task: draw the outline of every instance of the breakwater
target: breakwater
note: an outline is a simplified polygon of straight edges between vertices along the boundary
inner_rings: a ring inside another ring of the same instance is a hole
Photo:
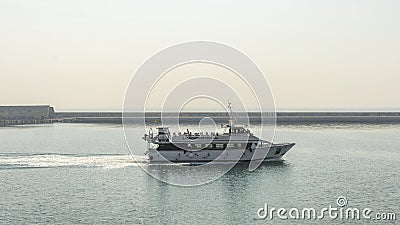
[[[100,123],[121,124],[124,118],[126,122],[134,124],[139,124],[143,123],[143,119],[148,124],[161,124],[161,120],[165,124],[176,124],[178,120],[181,123],[199,123],[204,117],[208,117],[214,120],[217,125],[226,123],[228,119],[228,114],[223,112],[188,112],[180,113],[177,120],[177,113],[163,113],[162,118],[159,112],[136,113],[106,112],[52,112],[47,118],[35,119],[0,119],[0,126],[7,126],[29,124],[33,124],[52,123],[56,122],[63,123]],[[400,112],[276,112],[276,124],[312,124],[357,123],[380,124],[400,124]],[[265,113],[261,114],[256,112],[249,112],[247,113],[235,113],[235,117],[240,121],[247,121],[246,116],[251,124],[258,124],[262,122],[266,124],[270,123],[271,113]]]
[[[369,123],[373,124],[388,123],[400,123],[400,112],[276,112],[276,120],[278,124],[293,124],[324,123]],[[61,122],[86,123],[122,123],[122,117],[124,116],[127,121],[133,123],[141,123],[144,116],[146,123],[160,123],[161,119],[161,114],[156,112],[149,112],[144,115],[141,113],[125,113],[124,115],[120,112],[58,112],[54,114],[54,118]],[[228,118],[227,113],[219,112],[198,112],[194,113],[179,113],[179,123],[189,123],[198,122],[205,117],[211,117],[217,124],[226,122]],[[248,112],[248,116],[250,123],[258,123],[262,121],[262,118],[268,118],[271,114],[266,113],[262,114],[254,112]],[[169,123],[173,123],[177,121],[176,114],[172,113],[163,113],[163,121]],[[237,113],[236,117],[240,120],[247,116],[243,113]]]

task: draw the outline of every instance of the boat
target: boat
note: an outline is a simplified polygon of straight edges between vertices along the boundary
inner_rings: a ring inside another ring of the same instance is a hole
[[[155,135],[151,127],[149,131],[143,138],[147,143],[147,150],[145,153],[150,164],[165,163],[199,164],[212,162],[215,163],[226,163],[249,162],[254,160],[269,161],[282,161],[282,158],[296,143],[283,143],[275,144],[257,137],[248,129],[243,125],[236,125],[233,116],[231,104],[229,103],[228,107],[229,111],[229,117],[228,124],[224,125],[225,131],[220,134],[217,132],[193,133],[188,130],[183,133],[171,133],[169,127],[163,126],[157,127],[157,132]]]

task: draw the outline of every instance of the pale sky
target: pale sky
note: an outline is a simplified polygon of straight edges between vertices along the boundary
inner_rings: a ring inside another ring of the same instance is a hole
[[[227,44],[247,54],[263,71],[271,87],[278,110],[290,108],[400,108],[400,1],[381,0],[303,1],[296,0],[254,1],[211,0],[194,1],[72,0],[59,1],[55,0],[0,0],[0,105],[29,104],[49,104],[55,106],[56,110],[121,110],[125,92],[131,77],[139,66],[149,57],[168,46],[194,40],[208,40]]]

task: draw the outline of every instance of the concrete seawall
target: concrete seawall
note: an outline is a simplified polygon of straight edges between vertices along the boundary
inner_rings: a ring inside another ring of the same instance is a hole
[[[277,124],[325,124],[342,123],[385,124],[400,124],[400,112],[276,112]],[[46,119],[0,119],[0,126],[7,126],[27,124],[54,123],[52,122],[69,123],[99,123],[122,124],[122,112],[52,112]],[[228,114],[223,112],[197,112],[195,113],[180,113],[179,120],[180,123],[198,123],[203,117],[209,117],[213,119],[217,125],[226,123],[228,119]],[[161,114],[156,112],[150,112],[145,114],[145,120],[147,124],[161,124]],[[141,124],[143,121],[143,114],[139,113],[127,113],[123,115],[129,123],[136,124]],[[266,117],[269,113],[263,113],[249,112],[248,116],[250,123],[255,124],[261,123],[262,116]],[[163,116],[163,122],[167,124],[177,124],[176,113],[165,113]],[[244,113],[234,113],[239,121],[247,115]]]
[[[400,123],[400,112],[277,112],[277,124],[306,124],[313,123],[317,124],[324,123],[369,123],[373,124],[388,123]],[[118,112],[61,112],[55,113],[55,117],[61,122],[86,123],[113,123],[118,124],[122,123],[122,113]],[[226,123],[228,117],[226,113],[221,113],[215,112],[209,113],[203,112],[201,113],[181,113],[179,120],[182,123],[189,123],[198,122],[204,117],[209,117],[214,119],[217,124],[222,123]],[[161,119],[160,113],[146,113],[146,123],[160,123]],[[123,115],[132,123],[142,123],[142,114],[138,113],[132,113]],[[261,122],[261,117],[260,113],[249,112],[249,117],[250,123],[257,123]],[[176,117],[172,114],[167,114],[163,116],[164,122],[176,122]],[[238,113],[238,118],[243,117],[243,114]]]
[[[0,126],[24,125],[25,124],[38,124],[51,123],[53,122],[52,117],[54,113],[54,108],[49,105],[8,105],[6,106],[0,105]]]
[[[49,105],[22,105],[20,106],[0,106],[0,126],[4,126],[28,124],[53,123],[53,122],[70,123],[106,123],[121,124],[123,115],[130,123],[140,123],[144,122],[141,118],[145,117],[146,123],[155,123],[160,124],[162,115],[158,112],[148,112],[144,115],[136,112],[125,113],[119,112],[57,112]],[[303,124],[344,123],[367,123],[376,124],[387,123],[400,124],[400,112],[276,112],[277,124]],[[179,114],[179,123],[198,123],[203,117],[210,117],[218,124],[227,122],[228,116],[227,112],[183,112]],[[246,113],[235,113],[235,117],[239,120],[248,116],[250,123],[256,124],[261,122],[263,118],[269,118],[274,113],[265,113],[261,114],[256,112],[250,112]],[[163,122],[176,124],[177,113],[163,113]]]

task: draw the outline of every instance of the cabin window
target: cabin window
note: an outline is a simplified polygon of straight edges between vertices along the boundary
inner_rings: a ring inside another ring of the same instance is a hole
[[[224,145],[225,144],[214,144],[217,146],[214,148],[219,149],[223,149]]]
[[[227,148],[235,148],[235,144],[227,144]]]

